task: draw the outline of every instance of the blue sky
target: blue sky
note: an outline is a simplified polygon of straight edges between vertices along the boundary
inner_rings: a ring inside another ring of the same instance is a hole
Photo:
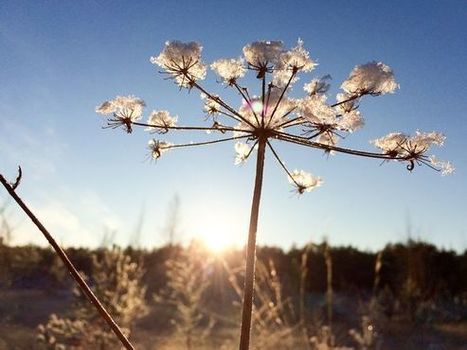
[[[467,31],[465,1],[393,1],[384,3],[331,1],[201,2],[183,1],[139,2],[32,2],[2,1],[0,8],[0,171],[12,178],[18,163],[24,168],[24,178],[19,192],[64,245],[97,245],[106,229],[117,229],[116,243],[129,243],[140,216],[144,216],[140,245],[160,245],[168,239],[164,229],[169,203],[176,194],[181,198],[179,240],[185,241],[209,232],[241,245],[246,236],[253,182],[254,160],[242,166],[233,166],[233,144],[169,152],[156,165],[146,161],[146,144],[150,136],[141,129],[128,136],[119,130],[101,130],[103,120],[93,112],[97,104],[118,94],[134,94],[146,100],[149,109],[167,109],[185,124],[204,124],[199,93],[182,91],[161,76],[149,61],[149,57],[160,52],[166,40],[199,41],[204,45],[203,56],[205,62],[239,56],[244,45],[255,40],[282,40],[289,48],[301,37],[319,66],[294,86],[294,95],[301,96],[301,85],[317,75],[332,74],[331,100],[354,65],[374,60],[382,61],[393,68],[401,88],[393,95],[366,98],[360,105],[367,125],[343,141],[344,146],[373,150],[368,141],[394,131],[436,130],[447,134],[446,145],[434,151],[441,158],[451,160],[456,167],[455,175],[443,177],[424,166],[409,174],[402,164],[380,164],[375,160],[338,155],[329,158],[311,150],[279,145],[278,149],[290,168],[304,169],[322,177],[326,185],[297,199],[271,155],[267,155],[259,229],[259,243],[288,247],[327,236],[333,244],[350,244],[367,249],[377,249],[387,243],[406,239],[408,235],[461,251],[467,247],[467,185],[465,179],[467,163],[466,83]],[[13,243],[45,242],[13,204],[7,211],[16,228]],[[204,84],[213,91],[236,98],[216,82],[210,71]],[[178,141],[199,139],[194,135],[171,138]],[[5,200],[7,195],[2,191],[0,199]]]

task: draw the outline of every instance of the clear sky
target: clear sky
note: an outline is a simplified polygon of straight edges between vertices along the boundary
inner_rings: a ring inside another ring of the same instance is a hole
[[[440,158],[452,161],[456,167],[455,175],[444,177],[426,167],[417,167],[413,173],[406,172],[404,164],[391,163],[380,166],[379,161],[342,155],[327,157],[316,151],[281,145],[278,150],[290,167],[307,170],[324,178],[325,186],[300,197],[294,196],[286,178],[271,156],[267,155],[259,229],[259,243],[288,247],[327,236],[333,244],[351,244],[362,248],[377,249],[388,242],[405,240],[408,235],[458,250],[467,249],[467,138],[466,108],[467,10],[466,1],[267,1],[261,2],[181,1],[137,2],[97,1],[1,1],[0,9],[0,172],[14,178],[17,164],[23,165],[24,177],[19,192],[60,241],[67,245],[97,245],[106,229],[117,230],[116,243],[128,244],[142,215],[143,221],[140,243],[149,247],[167,242],[165,230],[169,204],[176,194],[181,199],[179,240],[214,234],[240,246],[246,237],[254,173],[254,160],[242,166],[234,166],[233,144],[185,150],[172,150],[155,164],[146,161],[146,145],[150,135],[139,129],[129,136],[120,130],[102,130],[103,119],[94,112],[95,105],[118,94],[134,94],[146,100],[149,109],[166,109],[177,115],[182,124],[204,124],[199,93],[182,91],[161,76],[149,61],[149,57],[160,52],[166,40],[198,41],[202,43],[204,62],[240,56],[243,45],[256,40],[282,40],[290,48],[301,37],[319,66],[294,86],[294,93],[300,97],[303,83],[328,73],[333,77],[330,99],[355,65],[374,60],[382,61],[392,67],[401,88],[393,95],[365,98],[360,106],[367,125],[341,142],[344,146],[374,150],[368,141],[394,131],[441,131],[448,137],[445,146],[434,151]],[[17,227],[12,243],[45,242],[12,202],[8,211],[11,220]],[[213,73],[209,71],[205,85],[220,94],[230,93],[217,83]],[[196,135],[171,140],[199,139]],[[0,199],[5,200],[7,195],[1,189]]]

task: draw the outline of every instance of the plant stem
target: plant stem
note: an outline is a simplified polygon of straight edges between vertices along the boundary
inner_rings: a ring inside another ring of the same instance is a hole
[[[67,269],[82,291],[97,310],[101,317],[106,321],[125,348],[129,350],[134,350],[134,348],[112,317],[100,302],[87,284],[81,276],[62,248],[58,245],[52,236],[16,193],[12,186],[8,183],[4,177],[0,173],[0,181],[10,195],[24,211],[36,226],[43,234],[65,265]]]
[[[256,252],[256,237],[258,222],[263,176],[265,153],[267,138],[260,138],[258,142],[258,151],[256,167],[256,171],[254,191],[251,209],[249,231],[246,256],[246,266],[243,299],[241,333],[239,349],[242,350],[248,350],[249,348],[251,325],[253,300],[255,272]]]

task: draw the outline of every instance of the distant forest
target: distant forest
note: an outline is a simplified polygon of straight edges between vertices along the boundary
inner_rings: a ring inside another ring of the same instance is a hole
[[[467,293],[467,250],[460,254],[453,251],[441,250],[434,245],[410,239],[407,243],[389,244],[380,253],[379,262],[380,266],[376,268],[378,254],[359,250],[355,248],[339,246],[330,248],[332,259],[332,284],[334,291],[349,294],[369,294],[375,289],[386,290],[396,297],[405,290],[401,287],[409,282],[412,289],[416,289],[418,298],[430,300],[437,296],[462,296]],[[0,288],[67,288],[72,286],[72,280],[64,277],[65,271],[51,249],[34,246],[10,246],[2,244],[0,248]],[[303,253],[307,254],[306,267],[308,272],[304,285],[307,293],[322,293],[326,291],[326,264],[324,252],[325,243],[309,245],[301,248],[293,248],[287,251],[277,247],[259,247],[257,252],[258,260],[268,263],[272,261],[287,292],[294,295],[299,290]],[[143,283],[147,286],[149,294],[156,292],[166,284],[165,263],[170,258],[176,257],[183,248],[178,245],[169,245],[151,250],[125,248],[124,252],[140,263],[144,267]],[[220,260],[226,261],[231,266],[241,266],[244,256],[241,250],[227,252],[222,256],[213,256],[210,266],[211,272],[219,281],[212,285],[212,293],[221,293],[223,285],[229,285],[222,276],[226,277]],[[80,270],[88,276],[91,272],[91,253],[100,253],[103,249],[91,250],[83,248],[68,248],[67,253]]]

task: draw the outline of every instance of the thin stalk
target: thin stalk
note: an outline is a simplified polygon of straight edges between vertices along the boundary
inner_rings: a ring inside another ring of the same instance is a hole
[[[238,136],[227,138],[201,142],[195,142],[183,144],[177,144],[164,147],[164,149],[169,149],[187,147],[200,146],[207,145],[224,142],[234,140],[242,139],[252,136],[250,135],[241,135],[243,136]]]
[[[265,138],[260,138],[258,144],[258,151],[256,169],[255,183],[251,210],[249,230],[246,257],[246,267],[244,287],[241,332],[239,348],[241,350],[249,350],[251,325],[253,301],[255,272],[256,252],[256,237],[258,222],[263,176],[265,154],[266,140]]]
[[[228,111],[237,117],[242,121],[251,126],[251,127],[255,127],[254,126],[251,122],[246,119],[234,109],[224,102],[220,97],[214,98],[213,95],[208,92],[201,86],[197,83],[193,81],[193,86],[210,98],[226,109]]]
[[[251,101],[249,97],[243,92],[241,87],[236,83],[233,84],[233,85],[238,91],[243,98],[246,103],[249,107],[253,113],[253,114],[258,125],[260,125],[260,123],[256,113],[252,107]]]
[[[295,70],[294,72],[293,70],[292,74],[287,83],[282,91],[280,96],[271,114],[267,125],[269,125],[269,124],[273,118],[275,113],[281,102],[291,82],[296,74]]]
[[[4,177],[0,174],[0,181],[10,195],[24,211],[35,225],[42,233],[58,255],[71,275],[90,302],[97,310],[100,315],[107,323],[125,348],[128,349],[134,350],[134,348],[128,339],[123,333],[117,324],[101,303],[81,276],[63,249],[59,246],[51,235],[47,230],[26,205],[16,193],[12,186],[8,183]]]
[[[332,105],[331,106],[331,107],[335,107],[348,102],[352,101],[361,97],[363,95],[361,94],[357,94],[345,100],[335,103]]]
[[[199,131],[230,131],[245,132],[249,132],[250,130],[234,128],[234,127],[223,126],[215,127],[211,127],[189,126],[167,126],[159,125],[144,123],[136,122],[132,122],[132,124],[137,126],[144,127],[151,127],[155,129],[168,130],[181,130],[190,131],[194,130]]]

